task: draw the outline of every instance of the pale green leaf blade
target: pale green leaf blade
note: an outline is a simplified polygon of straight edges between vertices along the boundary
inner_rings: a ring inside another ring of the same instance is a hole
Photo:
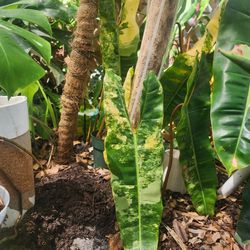
[[[161,192],[163,169],[162,164],[163,150],[163,146],[161,134],[161,130],[163,121],[163,95],[160,83],[155,74],[149,73],[144,82],[141,101],[141,119],[137,133],[138,157],[138,185],[140,192],[140,197],[141,231],[142,229],[141,238],[142,241],[140,249],[157,249],[159,233],[159,225],[161,221],[162,207]]]

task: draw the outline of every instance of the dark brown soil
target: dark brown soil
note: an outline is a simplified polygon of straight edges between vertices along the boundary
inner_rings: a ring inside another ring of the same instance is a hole
[[[93,169],[87,169],[78,165],[72,167],[48,178],[46,177],[36,183],[36,206],[27,212],[18,228],[18,237],[14,240],[7,242],[0,246],[0,249],[9,250],[33,249],[50,250],[60,249],[75,250],[81,249],[86,250],[96,249],[103,250],[108,249],[108,241],[106,235],[114,233],[115,217],[115,213],[110,184],[103,176]]]

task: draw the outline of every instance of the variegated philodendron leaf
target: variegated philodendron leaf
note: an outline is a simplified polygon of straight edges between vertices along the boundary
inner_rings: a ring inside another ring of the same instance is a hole
[[[160,131],[162,124],[162,115],[163,109],[162,90],[159,82],[154,74],[150,73],[144,83],[141,105],[141,121],[136,131],[132,130],[127,111],[124,98],[124,91],[122,87],[121,78],[116,75],[112,70],[106,70],[104,81],[104,107],[106,114],[106,118],[107,134],[105,142],[105,148],[106,160],[112,173],[112,186],[116,208],[117,218],[120,228],[122,241],[125,249],[157,249],[158,241],[158,229],[161,218],[162,209],[161,196],[162,164],[163,146]]]

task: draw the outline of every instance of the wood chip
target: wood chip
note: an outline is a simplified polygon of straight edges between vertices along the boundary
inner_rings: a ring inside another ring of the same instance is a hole
[[[211,250],[224,250],[223,246],[222,245],[218,243],[219,244],[217,244],[211,248],[213,249]],[[226,249],[225,248],[225,250],[226,250]]]
[[[178,236],[182,239],[183,242],[185,242],[189,239],[188,238],[186,231],[186,227],[179,222],[175,219],[173,222],[173,226],[174,230]]]
[[[218,232],[217,232],[212,235],[212,239],[214,243],[218,240],[221,239],[221,234]]]
[[[168,226],[164,224],[163,225],[167,230],[169,233],[180,247],[182,250],[188,250],[187,246],[184,244],[180,237],[176,234],[174,230],[173,230]]]

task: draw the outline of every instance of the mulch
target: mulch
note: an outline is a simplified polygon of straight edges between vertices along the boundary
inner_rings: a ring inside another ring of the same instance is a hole
[[[77,155],[77,162],[68,166],[62,166],[54,165],[47,170],[48,177],[44,176],[43,172],[36,173],[36,205],[26,213],[23,219],[17,228],[18,236],[13,240],[9,240],[0,245],[0,249],[9,250],[20,250],[24,249],[49,250],[59,249],[66,250],[89,250],[120,249],[120,244],[117,225],[115,218],[115,210],[110,183],[110,171],[103,169],[95,169],[90,166],[92,163],[92,157],[87,152],[82,152]],[[218,200],[216,204],[216,211],[214,217],[197,215],[191,203],[189,195],[166,191],[164,198],[164,207],[162,223],[160,227],[159,245],[159,249],[166,250],[174,249],[227,250],[250,249],[248,246],[243,247],[239,246],[234,237],[236,225],[239,216],[241,205],[241,195],[242,191],[241,188],[226,199]],[[227,178],[225,174],[219,172],[219,182],[223,183]]]

